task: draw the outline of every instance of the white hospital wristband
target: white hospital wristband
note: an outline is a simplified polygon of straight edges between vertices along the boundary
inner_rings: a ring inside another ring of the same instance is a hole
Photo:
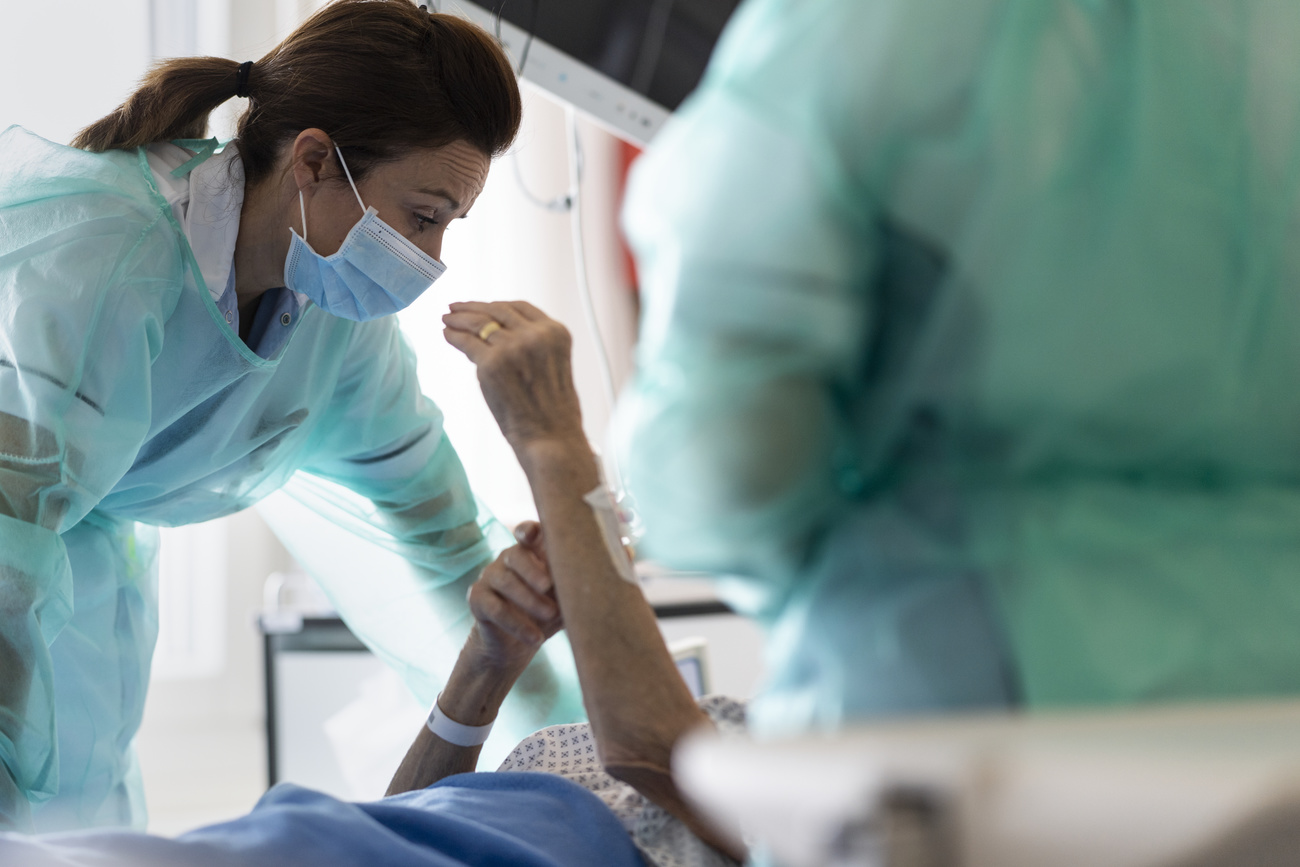
[[[436,699],[426,724],[427,728],[436,736],[452,744],[463,747],[479,746],[487,740],[493,727],[493,722],[480,726],[470,726],[453,721],[442,712],[438,704],[438,699]]]

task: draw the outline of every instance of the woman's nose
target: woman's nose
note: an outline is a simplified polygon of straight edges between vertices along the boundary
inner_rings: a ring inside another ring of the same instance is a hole
[[[440,228],[437,232],[436,236],[430,239],[428,243],[424,247],[424,251],[433,258],[441,262],[441,249],[443,238],[443,232]]]

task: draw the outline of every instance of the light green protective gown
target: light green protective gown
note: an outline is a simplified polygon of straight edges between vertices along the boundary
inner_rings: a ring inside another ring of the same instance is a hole
[[[339,562],[319,576],[364,640],[402,669],[417,696],[430,702],[451,662],[444,646],[447,633],[464,630],[466,588],[493,554],[492,521],[477,509],[459,460],[445,436],[440,412],[419,390],[413,357],[392,318],[357,324],[306,307],[279,353],[261,359],[222,321],[174,215],[153,181],[143,151],[92,154],[51,144],[16,127],[0,134],[0,763],[0,827],[58,828],[143,823],[144,813],[132,742],[140,721],[157,625],[154,525],[176,525],[212,519],[247,507],[284,485],[300,468],[314,475],[297,499],[315,500],[336,523],[368,528],[383,547],[373,561]],[[553,683],[535,691],[528,723],[572,716],[577,698]],[[392,569],[394,550],[414,565]],[[341,485],[355,494],[351,501],[333,495]]]
[[[628,478],[647,528],[646,551],[675,565],[735,574],[730,597],[772,624],[773,678],[755,718],[771,730],[835,724],[849,716],[982,706],[1096,704],[1295,693],[1300,687],[1300,181],[1300,3],[1259,0],[748,0],[727,29],[702,86],[664,130],[635,171],[624,220],[639,262],[645,300],[638,375],[621,409]]]

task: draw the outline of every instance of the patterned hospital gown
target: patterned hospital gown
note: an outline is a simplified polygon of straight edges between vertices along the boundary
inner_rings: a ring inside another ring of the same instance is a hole
[[[606,773],[598,758],[595,739],[588,724],[554,726],[540,730],[518,744],[497,770],[515,772],[541,772],[562,776],[594,793],[611,809],[650,864],[656,867],[735,867],[736,862],[699,840],[682,822],[646,798],[629,785],[615,779]],[[745,705],[725,696],[706,696],[698,702],[723,735],[743,733],[745,729]]]

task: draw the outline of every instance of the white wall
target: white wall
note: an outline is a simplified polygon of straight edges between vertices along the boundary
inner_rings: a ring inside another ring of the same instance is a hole
[[[452,300],[527,300],[564,323],[574,335],[574,370],[588,436],[600,448],[603,444],[610,412],[597,365],[596,348],[578,299],[569,215],[545,211],[529,201],[521,189],[523,183],[534,197],[548,200],[566,193],[568,169],[564,109],[545,94],[524,82],[524,121],[513,154],[497,160],[483,193],[468,219],[456,222],[447,232],[442,255],[449,270],[430,291],[400,316],[403,329],[419,356],[421,385],[446,413],[448,434],[464,462],[475,491],[501,519],[510,524],[536,515],[523,474],[484,404],[471,364],[443,340],[441,318]],[[587,265],[601,330],[609,350],[615,384],[621,384],[630,372],[636,325],[634,297],[617,242],[618,143],[610,134],[584,121],[578,122],[585,162],[583,196]]]
[[[105,0],[76,4],[0,0],[0,124],[0,130],[17,123],[54,142],[67,143],[79,129],[109,112],[123,100],[146,69],[149,58],[148,0]]]

